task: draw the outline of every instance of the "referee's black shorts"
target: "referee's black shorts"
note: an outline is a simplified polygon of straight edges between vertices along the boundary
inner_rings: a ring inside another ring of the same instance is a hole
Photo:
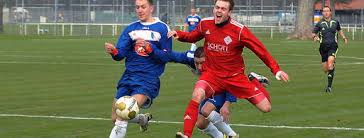
[[[322,62],[327,62],[329,56],[334,56],[336,58],[337,53],[338,49],[338,44],[336,43],[332,44],[320,44],[320,46],[319,50],[322,60]]]

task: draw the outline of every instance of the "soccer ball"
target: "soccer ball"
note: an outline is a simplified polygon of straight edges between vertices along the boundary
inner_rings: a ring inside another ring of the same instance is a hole
[[[125,120],[129,120],[135,118],[136,116],[139,112],[139,108],[137,102],[135,98],[130,96],[123,96],[117,100],[115,104],[116,108],[116,113],[121,119]]]

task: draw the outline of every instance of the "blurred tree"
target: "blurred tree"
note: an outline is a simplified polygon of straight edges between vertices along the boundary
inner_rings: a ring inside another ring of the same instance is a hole
[[[298,3],[298,5],[296,17],[295,29],[293,33],[288,37],[288,39],[292,39],[295,38],[303,40],[312,38],[311,37],[312,26],[313,18],[314,5],[316,1],[317,0],[299,0]]]
[[[314,5],[316,3],[321,1],[323,6],[325,6],[325,4],[326,0],[299,0],[298,2],[298,6],[297,10],[296,19],[295,29],[293,33],[287,37],[289,38],[287,39],[292,39],[292,38],[304,40],[307,39],[311,39],[311,35],[313,19]],[[330,8],[332,9],[333,15],[334,17],[335,12],[335,8],[334,3],[349,3],[353,1],[351,0],[330,0]]]
[[[4,31],[3,14],[3,9],[5,5],[5,0],[0,0],[0,33],[3,33]]]

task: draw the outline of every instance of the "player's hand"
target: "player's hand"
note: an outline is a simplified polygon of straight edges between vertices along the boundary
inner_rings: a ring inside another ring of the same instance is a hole
[[[342,38],[344,39],[344,43],[347,44],[348,43],[348,39],[346,38]]]
[[[318,36],[314,36],[313,38],[314,42],[320,41],[320,38]]]
[[[116,55],[118,52],[114,45],[115,44],[109,43],[106,42],[104,45],[104,46],[106,53],[113,55]]]
[[[167,38],[173,37],[177,39],[178,37],[177,32],[173,30],[171,31],[169,31],[167,35],[169,37]]]
[[[152,49],[151,43],[150,43],[147,41],[143,39],[137,39],[135,43],[135,47],[134,47],[136,52],[140,55],[143,56],[149,56],[147,55],[153,52],[153,47]]]
[[[226,105],[231,103],[225,103],[221,109],[220,108],[220,113],[223,118],[224,122],[229,122],[230,120],[230,114],[229,105]]]
[[[289,80],[289,76],[286,72],[282,71],[278,71],[275,76],[277,80],[284,80],[282,81],[288,82]]]

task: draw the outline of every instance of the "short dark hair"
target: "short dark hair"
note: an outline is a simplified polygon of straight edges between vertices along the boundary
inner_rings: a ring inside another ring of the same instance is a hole
[[[194,55],[195,58],[200,58],[205,57],[204,51],[203,47],[199,47],[195,50]]]
[[[229,2],[230,5],[229,8],[230,11],[233,10],[234,6],[235,5],[234,0],[215,0],[215,5],[217,1],[220,1]]]
[[[330,11],[332,11],[330,7],[329,6],[325,6],[322,8],[322,12],[324,8],[329,8]]]

